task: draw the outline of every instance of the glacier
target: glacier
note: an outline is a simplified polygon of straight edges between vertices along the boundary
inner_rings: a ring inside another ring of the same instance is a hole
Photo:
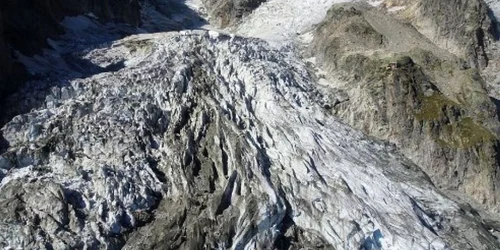
[[[98,40],[99,45],[73,54],[74,48],[63,46],[72,42],[56,41],[58,53],[47,51],[44,57],[22,59],[35,73],[50,76],[27,85],[54,86],[36,98],[40,103],[37,107],[13,118],[1,130],[10,147],[0,157],[0,211],[6,215],[0,226],[0,246],[5,248],[58,249],[150,249],[154,248],[267,249],[280,248],[276,244],[293,238],[298,246],[337,249],[498,249],[500,245],[493,231],[472,208],[454,201],[438,190],[420,168],[399,153],[394,145],[369,137],[341,122],[330,113],[334,102],[320,85],[313,69],[301,55],[298,37],[321,20],[329,6],[340,1],[292,1],[270,0],[259,8],[233,30],[189,30],[134,35],[112,41]],[[66,19],[67,28],[82,32],[81,28],[100,29],[86,19]],[[90,69],[80,65],[59,66],[60,52],[94,66]],[[201,4],[193,0],[189,5],[198,12]],[[292,16],[277,15],[276,7]],[[36,95],[26,88],[22,96]],[[11,211],[24,208],[20,215]]]

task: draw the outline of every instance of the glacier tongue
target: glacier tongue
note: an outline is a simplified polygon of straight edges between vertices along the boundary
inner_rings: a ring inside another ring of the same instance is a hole
[[[460,206],[440,193],[419,168],[402,156],[390,145],[371,139],[341,123],[329,113],[328,107],[332,105],[317,86],[307,67],[295,51],[289,48],[276,48],[259,39],[237,37],[202,31],[184,31],[133,36],[85,53],[82,57],[94,62],[124,62],[123,68],[72,81],[66,86],[53,88],[43,108],[15,118],[1,130],[11,147],[0,158],[0,209],[8,226],[0,225],[0,246],[15,248],[42,248],[48,245],[54,248],[111,248],[123,246],[129,249],[171,248],[270,249],[289,238],[304,247],[324,247],[338,249],[495,249],[499,244],[469,209]],[[25,208],[22,214],[13,213],[19,207]]]

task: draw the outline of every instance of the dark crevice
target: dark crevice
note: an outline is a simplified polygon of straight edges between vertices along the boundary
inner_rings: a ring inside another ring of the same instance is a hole
[[[269,181],[269,183],[273,183],[270,180],[271,175],[270,171],[271,165],[270,157],[268,156],[266,148],[264,144],[264,140],[263,140],[262,136],[258,136],[257,139],[257,143],[253,142],[253,146],[258,150],[257,153],[256,159],[262,173]]]
[[[215,178],[211,177],[209,177],[209,184],[208,182],[209,186],[208,188],[209,193],[213,194],[216,191]]]
[[[190,165],[193,161],[193,155],[192,155],[188,152],[184,152],[184,160],[183,167],[186,167]]]
[[[309,160],[308,164],[310,168],[314,171],[323,184],[327,185],[326,184],[326,180],[323,177],[319,172],[316,167],[314,159],[310,156],[309,155]]]
[[[286,213],[284,217],[279,226],[279,234],[273,244],[273,249],[282,249],[286,250],[291,249],[333,249],[333,248],[321,235],[316,232],[310,231],[306,231],[301,228],[297,226],[293,220],[293,216],[294,212],[292,211],[291,206],[289,202],[285,197],[285,192],[281,187],[279,191],[284,200],[286,209]]]
[[[236,230],[234,225],[230,225],[228,235],[228,239],[227,244],[228,242],[228,248],[232,246],[233,244],[233,239],[236,234]]]
[[[233,171],[233,172],[227,183],[226,188],[223,194],[222,195],[220,203],[217,209],[215,214],[218,215],[222,214],[224,210],[226,210],[231,204],[231,198],[238,175],[236,171]]]
[[[194,158],[193,165],[193,176],[195,177],[199,176],[199,175],[201,168],[201,163],[197,156],[195,155],[192,157]]]
[[[321,121],[317,119],[315,119],[318,124],[322,126],[326,125]]]
[[[495,152],[496,152],[495,156],[496,166],[494,170],[493,169],[494,175],[493,173],[495,180],[499,180],[500,178],[500,142],[498,141],[496,141],[493,147]],[[495,189],[500,189],[500,183],[496,182],[495,185]]]
[[[497,117],[499,120],[500,122],[500,100],[496,99],[497,98],[490,97],[490,99],[494,104],[496,108]]]
[[[348,241],[353,238],[357,234],[362,231],[361,227],[360,227],[359,223],[358,223],[355,221],[351,221],[351,224],[354,226],[347,236],[347,241]]]
[[[181,113],[179,119],[174,126],[173,133],[175,134],[179,134],[182,129],[188,124],[191,117],[192,112],[195,105],[194,105],[190,107],[183,107],[181,111]]]
[[[222,163],[223,171],[223,175],[227,177],[228,173],[228,161],[229,159],[227,154],[224,149],[222,142],[221,141],[220,146],[222,157]]]
[[[437,221],[438,217],[438,215],[425,211],[417,202],[415,199],[411,198],[410,199],[414,211],[422,225],[428,229],[430,231],[436,235],[438,235],[436,231],[436,229],[442,229],[442,225]],[[429,224],[425,217],[428,217],[428,219],[432,220],[432,221],[434,225]]]
[[[216,163],[212,162],[212,167],[214,175],[214,181],[217,181],[219,179],[219,175],[215,164]]]
[[[341,178],[343,179],[341,179],[343,183],[346,187],[350,194],[353,194],[353,191],[350,186],[345,179]]]
[[[152,157],[150,156],[149,155],[146,159],[147,163],[148,161],[149,166],[160,182],[161,181],[162,183],[166,183],[167,181],[166,175],[160,170],[158,168],[158,161]]]
[[[276,239],[274,243],[274,248],[279,249],[290,249],[293,244],[294,240],[295,242],[295,238],[292,234],[292,236],[285,236],[285,233],[291,228],[295,225],[295,224],[292,218],[287,214],[281,223],[280,228],[280,234]]]

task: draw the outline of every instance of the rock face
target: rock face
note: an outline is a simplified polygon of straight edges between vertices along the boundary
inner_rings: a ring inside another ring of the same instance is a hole
[[[202,0],[207,9],[208,13],[214,20],[217,25],[224,28],[235,24],[242,18],[247,15],[253,10],[257,8],[261,4],[267,0]]]
[[[493,226],[481,222],[473,210],[457,204],[439,192],[421,170],[389,145],[370,139],[340,122],[324,108],[333,105],[314,82],[305,63],[290,50],[273,48],[261,40],[226,36],[210,31],[154,34],[131,37],[88,52],[83,56],[98,64],[125,60],[126,68],[72,81],[68,86],[54,89],[40,109],[15,118],[1,130],[11,147],[0,158],[1,181],[0,188],[1,219],[0,230],[2,248],[83,248],[112,249],[123,246],[127,249],[285,249],[297,247],[337,249],[497,249],[500,245],[488,230],[494,231]]]
[[[486,86],[477,69],[467,67],[466,58],[457,57],[455,51],[450,51],[428,39],[411,26],[381,10],[366,4],[344,4],[332,7],[326,19],[315,29],[312,51],[318,63],[328,71],[334,89],[332,93],[337,102],[333,109],[337,116],[353,126],[371,135],[393,142],[410,158],[425,170],[437,185],[447,190],[457,190],[466,194],[493,211],[500,210],[500,200],[498,166],[498,137],[499,125],[495,107],[487,94]],[[437,33],[442,39],[449,39],[451,45],[458,41],[461,34]],[[426,10],[430,8],[423,0],[418,6]],[[466,3],[456,8],[472,8]],[[467,46],[473,46],[477,40],[472,39]],[[465,35],[462,40],[471,37]]]

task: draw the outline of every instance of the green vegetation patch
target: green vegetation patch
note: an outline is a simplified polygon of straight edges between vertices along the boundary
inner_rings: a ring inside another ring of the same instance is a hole
[[[444,129],[448,134],[449,132],[449,137],[445,138],[440,138],[436,141],[443,146],[451,148],[470,148],[478,145],[479,144],[485,143],[493,141],[497,139],[493,133],[483,126],[474,122],[473,118],[467,117],[462,119],[456,123],[446,125]]]
[[[441,94],[435,93],[429,97],[423,96],[421,99],[421,109],[415,113],[415,117],[419,120],[423,120],[428,121],[437,120],[443,117],[447,108],[454,107],[458,107],[458,104],[452,101]]]

